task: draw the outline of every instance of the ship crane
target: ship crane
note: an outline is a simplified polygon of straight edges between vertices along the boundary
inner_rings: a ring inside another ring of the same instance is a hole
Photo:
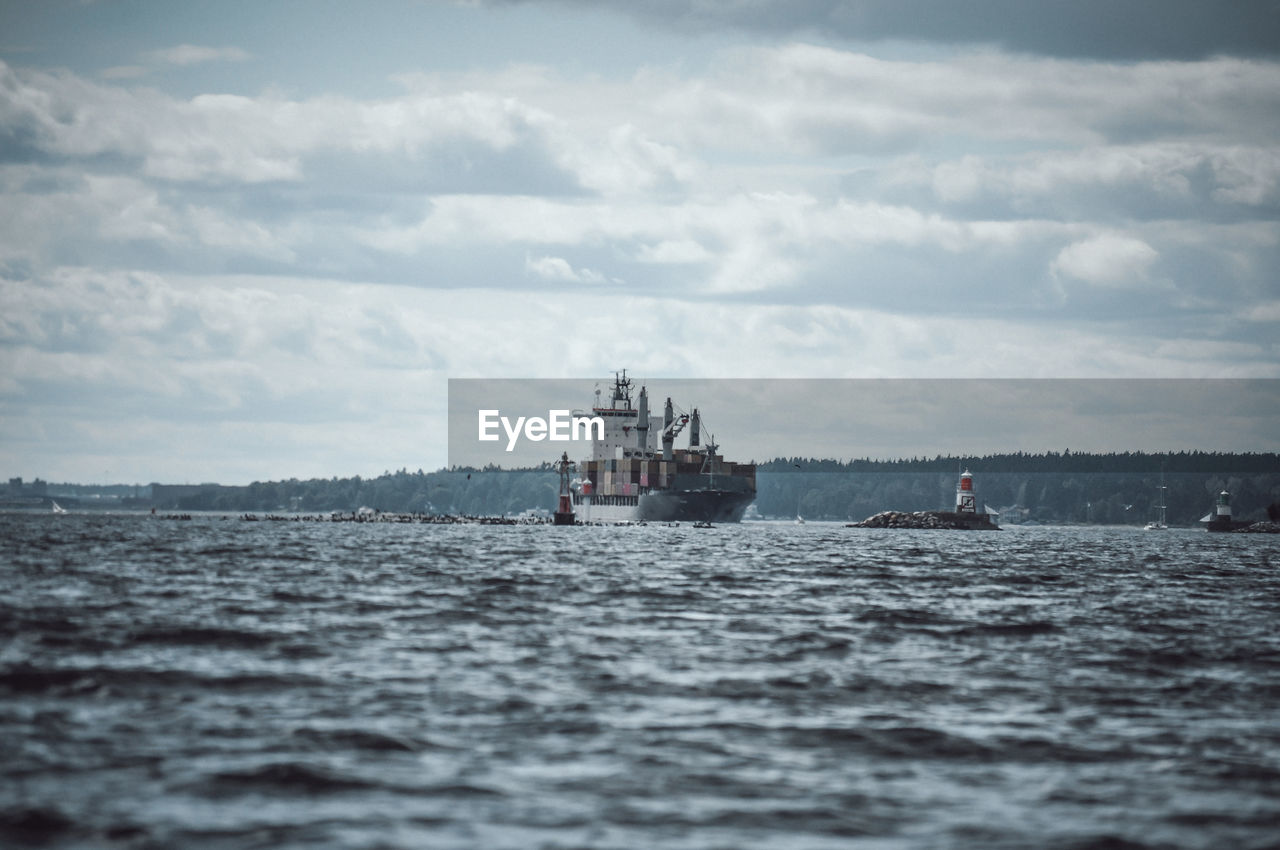
[[[686,414],[681,414],[673,419],[671,423],[664,428],[662,432],[662,438],[664,441],[668,439],[674,440],[689,422],[689,416]]]
[[[661,439],[665,442],[669,440],[673,442],[675,437],[679,435],[684,428],[692,422],[694,427],[691,432],[692,441],[689,449],[693,449],[698,445],[699,423],[699,416],[696,407],[692,414],[681,411],[674,413],[678,406],[670,405],[673,411],[673,418],[664,428],[661,434]]]

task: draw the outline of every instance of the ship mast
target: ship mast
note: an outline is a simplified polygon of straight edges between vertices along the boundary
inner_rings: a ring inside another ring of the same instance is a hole
[[[640,458],[649,458],[651,454],[648,438],[650,427],[649,419],[648,400],[646,388],[642,385],[638,401],[638,413],[636,429],[637,435],[637,448]]]
[[[626,377],[626,370],[624,369],[615,373],[615,382],[611,399],[611,405],[612,409],[616,409],[631,410],[631,398],[630,391],[634,383]]]

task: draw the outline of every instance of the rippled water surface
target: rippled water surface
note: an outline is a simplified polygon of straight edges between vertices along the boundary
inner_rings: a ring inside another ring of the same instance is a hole
[[[985,533],[861,530],[826,524],[601,528],[251,523],[216,516],[165,522],[140,515],[0,515],[0,835],[15,843],[62,847],[394,848],[1277,847],[1280,811],[1280,537],[1092,528],[1011,529]]]

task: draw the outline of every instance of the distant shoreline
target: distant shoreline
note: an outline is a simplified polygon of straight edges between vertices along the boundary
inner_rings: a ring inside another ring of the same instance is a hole
[[[758,465],[757,495],[750,518],[795,518],[858,521],[886,510],[905,512],[947,510],[954,505],[955,476],[961,466],[974,473],[979,507],[1000,513],[1000,526],[1023,522],[1042,524],[1141,525],[1154,517],[1162,474],[1167,488],[1169,524],[1196,527],[1222,489],[1230,490],[1237,519],[1262,522],[1280,490],[1280,457],[1273,453],[1178,452],[1162,454],[1128,453],[1101,455],[1080,453],[1014,454],[972,458],[942,457],[884,461],[860,460],[774,459]],[[69,510],[140,510],[291,514],[349,512],[363,508],[404,514],[506,516],[555,508],[557,479],[549,465],[535,468],[388,472],[380,476],[259,482],[248,485],[78,485],[31,482],[0,493],[0,509],[49,510],[53,499]]]

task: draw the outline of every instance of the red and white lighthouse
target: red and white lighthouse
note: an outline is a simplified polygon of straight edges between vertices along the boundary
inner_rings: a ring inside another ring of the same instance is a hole
[[[975,494],[973,488],[973,475],[966,469],[961,475],[957,483],[955,509],[956,513],[969,514],[976,514]]]

